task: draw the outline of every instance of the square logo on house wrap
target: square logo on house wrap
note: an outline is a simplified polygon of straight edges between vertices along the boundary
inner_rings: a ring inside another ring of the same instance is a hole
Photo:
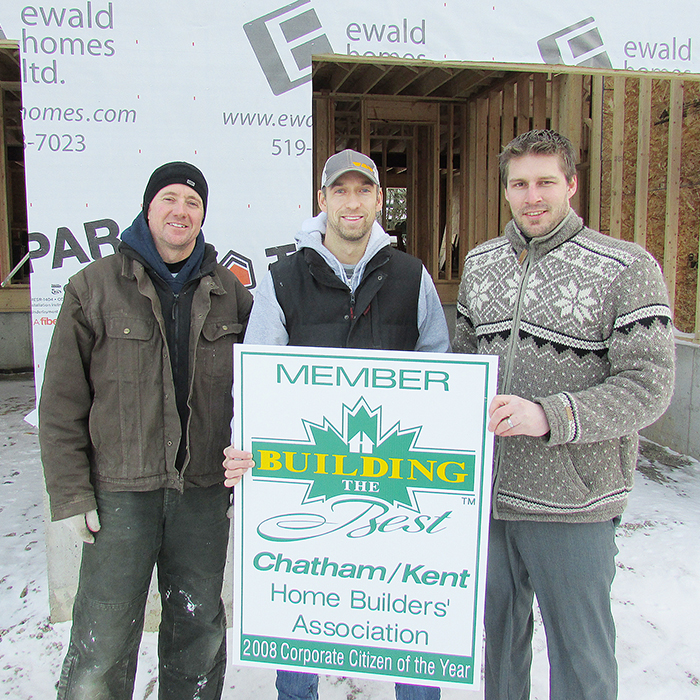
[[[245,24],[244,30],[273,93],[280,95],[311,80],[311,66],[313,54],[333,53],[328,37],[324,33],[316,11],[310,5],[310,0],[299,0]]]
[[[590,17],[575,24],[566,27],[537,41],[538,47],[543,60],[549,64],[560,64],[575,65],[596,68],[613,68],[594,18]]]

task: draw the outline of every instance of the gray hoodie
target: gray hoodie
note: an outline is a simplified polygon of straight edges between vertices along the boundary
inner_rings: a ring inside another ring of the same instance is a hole
[[[373,225],[364,255],[355,267],[352,277],[348,279],[344,267],[338,260],[323,244],[326,227],[326,213],[321,213],[317,216],[306,220],[294,239],[298,250],[307,247],[318,252],[337,276],[353,293],[360,284],[367,264],[380,249],[390,245],[390,237],[376,221]],[[288,337],[284,314],[277,300],[271,274],[269,271],[255,293],[255,301],[246,332],[245,344],[288,345]],[[427,270],[423,267],[417,312],[417,321],[419,336],[415,351],[449,352],[449,335],[443,310],[436,288]]]

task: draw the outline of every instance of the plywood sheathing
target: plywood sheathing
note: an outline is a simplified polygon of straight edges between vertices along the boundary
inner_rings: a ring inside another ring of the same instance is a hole
[[[673,186],[674,173],[669,170],[669,134],[673,112],[671,82],[667,79],[652,79],[651,105],[648,111],[649,129],[647,196],[645,200],[637,197],[637,187],[644,184],[638,180],[640,117],[639,101],[640,79],[626,78],[623,105],[616,108],[624,110],[624,133],[621,143],[616,144],[614,125],[616,110],[614,78],[606,77],[604,81],[602,142],[601,231],[610,234],[614,229],[616,208],[613,204],[615,159],[622,161],[621,202],[619,234],[623,240],[635,240],[635,219],[641,204],[646,203],[646,248],[663,267],[665,252],[669,268],[667,246],[676,242],[675,271],[667,272],[675,308],[675,327],[684,332],[695,332],[697,282],[698,236],[700,224],[700,82],[682,81],[682,121],[680,125],[680,159],[677,201],[677,227],[674,218],[676,202],[672,192],[669,202],[669,183]],[[670,216],[676,240],[668,240],[667,223]]]

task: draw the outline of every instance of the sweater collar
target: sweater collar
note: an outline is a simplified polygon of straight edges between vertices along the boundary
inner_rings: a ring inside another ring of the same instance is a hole
[[[504,235],[511,244],[518,257],[526,250],[530,251],[535,257],[541,257],[579,233],[584,227],[583,221],[572,208],[556,228],[544,236],[526,239],[513,220],[509,221],[504,231]]]

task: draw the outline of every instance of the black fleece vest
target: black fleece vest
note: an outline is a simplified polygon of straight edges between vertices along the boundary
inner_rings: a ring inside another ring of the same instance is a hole
[[[418,339],[417,312],[422,273],[422,262],[416,258],[388,246],[381,249],[367,264],[362,280],[354,295],[315,250],[306,247],[270,266],[277,299],[285,315],[289,345],[296,345],[401,350],[414,350]]]

